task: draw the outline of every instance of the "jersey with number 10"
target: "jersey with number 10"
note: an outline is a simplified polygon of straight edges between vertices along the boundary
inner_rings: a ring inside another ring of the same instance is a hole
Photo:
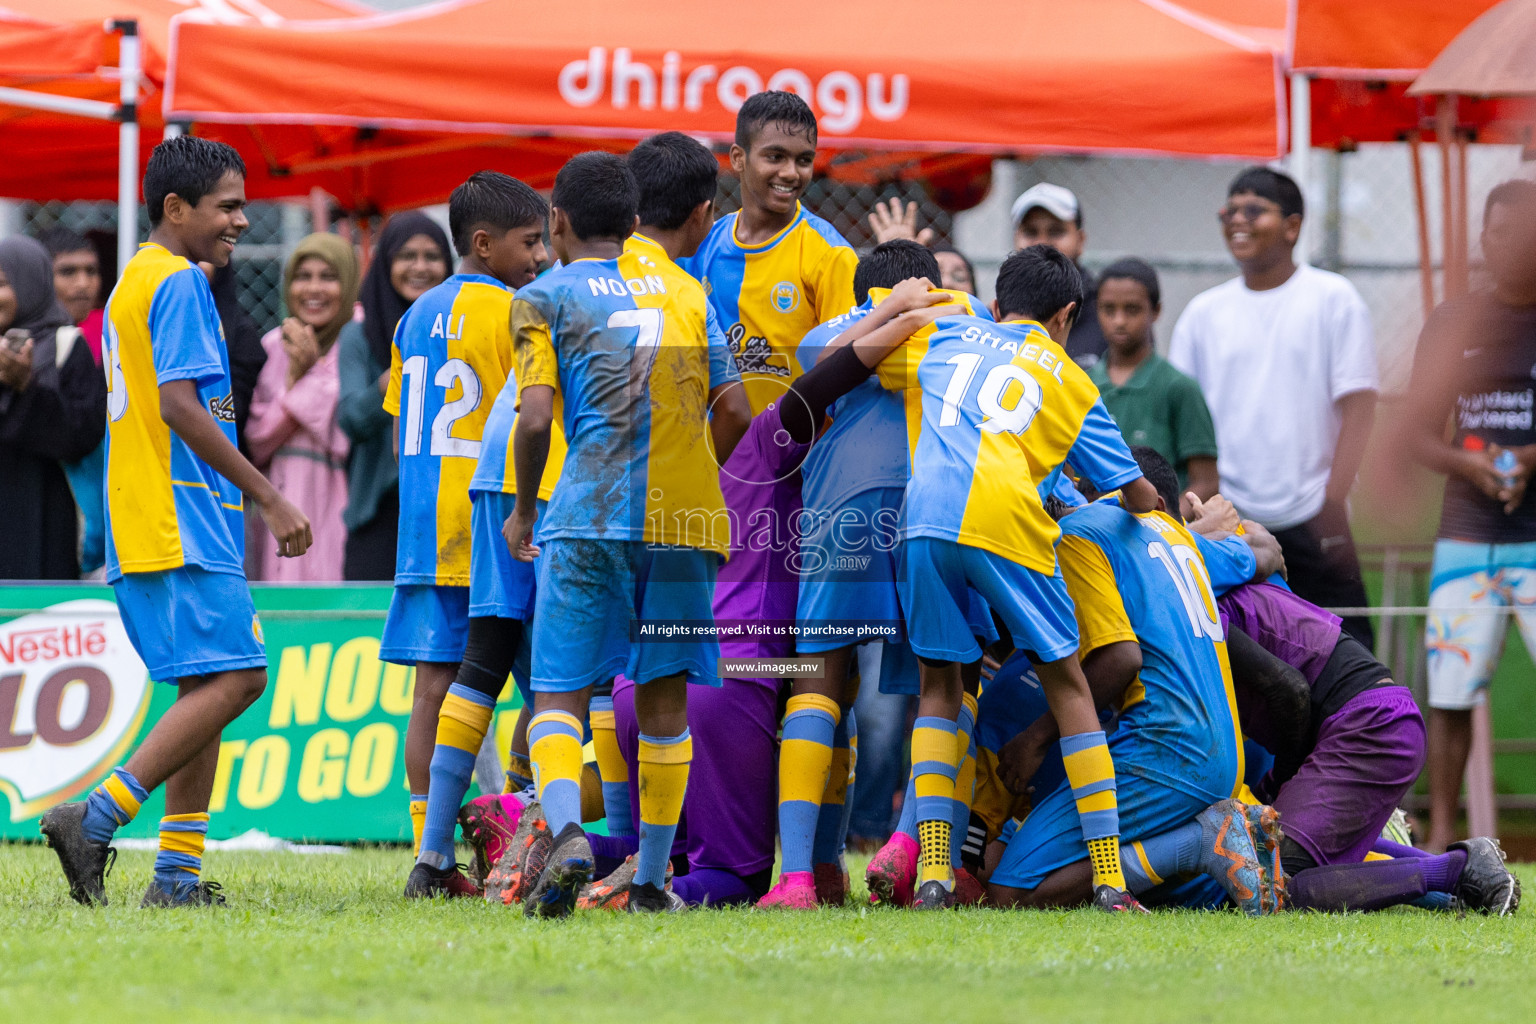
[[[1234,793],[1243,773],[1242,746],[1224,634],[1208,570],[1188,529],[1160,511],[1134,516],[1112,501],[1097,501],[1064,517],[1058,555],[1079,623],[1081,656],[1118,641],[1137,642],[1142,652],[1142,668],[1122,699],[1118,730],[1131,730],[1137,746],[1136,772],[1154,774],[1177,788],[1219,763],[1232,766],[1231,793],[1212,794],[1213,799]]]
[[[903,514],[903,536],[945,539],[980,548],[1048,575],[1056,570],[1054,545],[1060,531],[1042,505],[1065,461],[1104,492],[1116,489],[1143,475],[1089,378],[1040,325],[1031,321],[994,322],[971,316],[942,317],[924,345],[909,342],[893,352],[878,368],[881,384],[893,390],[921,389],[921,421],[908,418],[913,467]]]
[[[385,410],[399,417],[399,478],[400,514],[395,583],[468,586],[470,579],[470,484],[477,467],[486,419],[512,368],[512,348],[509,321],[513,292],[498,280],[484,275],[457,274],[420,296],[399,321],[394,338]]]
[[[712,389],[737,378],[723,348],[725,339],[708,331],[707,301],[700,285],[657,248],[630,247],[614,260],[581,259],[556,269],[518,291],[512,310],[518,394],[535,385],[553,386],[561,397],[567,452],[561,476],[538,527],[538,538],[640,541],[729,552],[730,530],[708,427],[708,395]]]

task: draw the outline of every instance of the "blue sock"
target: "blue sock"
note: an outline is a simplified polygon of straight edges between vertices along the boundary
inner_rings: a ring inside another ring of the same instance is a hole
[[[817,816],[812,847],[812,864],[840,863],[852,799],[850,787],[852,781],[856,735],[853,712],[850,707],[834,730],[832,743],[833,753],[831,773]]]
[[[1120,856],[1123,872],[1128,888],[1132,894],[1140,894],[1174,875],[1198,870],[1202,839],[1202,827],[1199,822],[1190,822],[1183,826],[1144,841],[1122,845]]]
[[[909,773],[909,778],[905,788],[903,800],[897,824],[896,831],[906,835],[915,841],[917,837],[916,816],[917,810],[914,780]]]
[[[1454,850],[1442,855],[1413,859],[1423,869],[1426,885],[1430,892],[1453,893],[1467,861],[1467,852],[1462,850]]]
[[[834,767],[835,747],[841,715],[838,705],[827,696],[815,694],[799,694],[789,698],[783,722],[779,761],[779,799],[778,810],[781,856],[781,873],[813,871],[815,841],[822,805]]]
[[[82,825],[82,831],[86,838],[95,843],[109,843],[117,829],[134,818],[149,793],[125,767],[117,767],[105,781],[90,792],[86,802],[87,806]]]
[[[456,861],[454,843],[458,814],[472,778],[476,756],[489,726],[496,698],[454,682],[445,697],[440,713],[436,743],[430,766],[430,782],[421,845],[417,860],[439,870],[451,869]]]

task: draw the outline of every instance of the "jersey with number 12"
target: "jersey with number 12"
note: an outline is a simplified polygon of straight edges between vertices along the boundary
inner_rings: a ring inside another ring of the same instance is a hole
[[[1065,461],[1104,492],[1116,489],[1143,475],[1089,378],[1037,322],[1024,321],[995,322],[964,315],[941,318],[927,339],[898,348],[877,367],[881,384],[893,390],[921,389],[921,419],[908,417],[913,473],[907,488],[902,528],[904,536],[945,539],[980,548],[1048,575],[1056,570],[1054,545],[1060,531],[1042,505]]]
[[[512,351],[509,318],[513,292],[496,278],[460,273],[452,276],[417,299],[402,317],[395,332],[385,410],[399,417],[399,478],[400,516],[395,583],[468,586],[470,574],[470,484],[476,470],[487,418],[512,369]]]

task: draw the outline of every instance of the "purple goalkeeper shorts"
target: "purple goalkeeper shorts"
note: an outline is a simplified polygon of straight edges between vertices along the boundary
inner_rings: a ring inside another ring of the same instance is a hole
[[[777,828],[777,747],[778,717],[776,680],[725,678],[720,687],[688,685],[688,717],[693,753],[681,822],[672,854],[686,853],[690,869],[718,869],[745,878],[773,866]],[[613,697],[618,744],[629,768],[632,821],[640,823],[638,795],[638,724],[634,709],[634,684],[621,676],[615,682]]]
[[[1425,760],[1425,727],[1418,707],[1409,689],[1394,685],[1367,690],[1349,699],[1340,710],[1321,722],[1315,746],[1294,777],[1282,785],[1274,803],[1285,836],[1295,840],[1320,865],[1361,862],[1398,804],[1417,779]]]

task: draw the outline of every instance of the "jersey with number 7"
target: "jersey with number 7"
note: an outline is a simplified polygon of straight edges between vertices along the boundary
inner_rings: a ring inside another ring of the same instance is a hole
[[[1042,506],[1065,462],[1104,492],[1117,489],[1142,475],[1091,380],[1037,322],[1019,320],[997,323],[973,315],[941,318],[925,341],[897,348],[878,368],[882,385],[893,390],[921,388],[921,417],[908,416],[913,472],[906,491],[902,535],[945,539],[980,548],[1048,575],[1056,570],[1054,545],[1060,530]]]
[[[537,384],[557,388],[568,450],[558,483],[537,528],[540,540],[579,538],[681,545],[728,553],[730,530],[708,428],[708,396],[712,389],[739,378],[722,334],[710,331],[707,302],[702,287],[654,245],[639,245],[610,260],[583,259],[553,270],[518,291],[512,312],[518,394]]]
[[[513,292],[494,277],[459,273],[417,298],[398,323],[393,342],[389,384],[383,402],[385,410],[399,417],[399,482],[400,516],[395,583],[468,586],[470,581],[470,483],[476,471],[486,419],[512,368],[512,348],[509,318]]]

